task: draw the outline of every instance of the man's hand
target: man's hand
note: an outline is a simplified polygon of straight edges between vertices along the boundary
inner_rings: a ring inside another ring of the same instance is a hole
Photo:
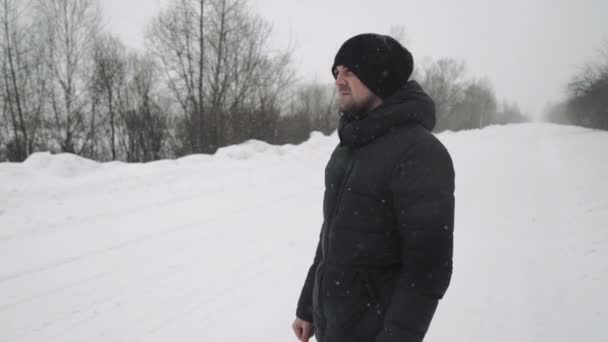
[[[303,320],[297,317],[292,325],[292,327],[299,341],[304,342],[308,342],[309,338],[313,336],[314,332],[314,328],[312,324],[312,323]]]

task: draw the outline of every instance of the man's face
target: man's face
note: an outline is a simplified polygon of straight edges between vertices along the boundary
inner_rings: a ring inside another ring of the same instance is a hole
[[[348,113],[365,113],[379,106],[382,102],[382,100],[367,88],[355,74],[346,67],[339,65],[335,68],[334,72],[336,79],[335,83],[337,88],[339,105],[340,111]]]

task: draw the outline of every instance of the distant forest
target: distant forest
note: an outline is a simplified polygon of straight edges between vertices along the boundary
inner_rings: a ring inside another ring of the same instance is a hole
[[[580,126],[597,129],[608,130],[608,39],[598,51],[598,57],[596,61],[590,61],[576,74],[572,78],[566,87],[566,98],[562,101],[549,107],[545,112],[545,120],[556,123]]]
[[[145,37],[146,49],[143,53],[127,47],[117,37],[103,30],[101,9],[98,0],[0,0],[0,101],[2,108],[0,119],[0,161],[22,161],[35,151],[69,152],[97,161],[119,160],[131,163],[178,157],[194,153],[214,153],[218,148],[252,139],[262,140],[274,144],[299,143],[307,139],[313,130],[329,134],[335,130],[337,121],[336,95],[333,84],[301,83],[292,62],[294,51],[289,48],[279,52],[270,48],[271,25],[252,11],[245,0],[175,0],[147,24]],[[441,58],[418,63],[414,77],[435,100],[438,114],[437,131],[480,128],[488,125],[524,122],[527,118],[514,103],[498,99],[489,80],[466,75],[465,63],[451,58]],[[569,99],[555,108],[562,121],[607,128],[606,101],[607,73],[605,65],[601,68],[591,68],[572,82]]]

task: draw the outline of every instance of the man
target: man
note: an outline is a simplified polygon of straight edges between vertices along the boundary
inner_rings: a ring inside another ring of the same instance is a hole
[[[318,342],[410,342],[423,340],[439,301],[447,290],[452,272],[454,204],[454,169],[449,153],[431,132],[435,124],[434,102],[415,81],[409,81],[413,68],[413,56],[395,40],[387,36],[372,34],[362,34],[347,40],[338,51],[332,68],[338,92],[341,115],[338,131],[340,142],[332,154],[325,171],[325,189],[323,205],[324,220],[314,261],[308,272],[298,303],[293,329],[300,341],[307,341],[314,334]]]

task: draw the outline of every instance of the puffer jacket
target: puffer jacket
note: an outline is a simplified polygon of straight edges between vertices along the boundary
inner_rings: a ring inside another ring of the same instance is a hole
[[[298,303],[296,316],[313,324],[318,342],[418,342],[423,340],[438,304],[449,286],[452,270],[454,211],[454,168],[448,151],[431,132],[435,124],[435,114],[433,101],[414,80],[409,82],[385,101],[381,106],[361,117],[344,115],[340,118],[339,131],[340,142],[333,152],[325,170],[325,189],[323,203],[323,223],[314,261],[308,272]]]

